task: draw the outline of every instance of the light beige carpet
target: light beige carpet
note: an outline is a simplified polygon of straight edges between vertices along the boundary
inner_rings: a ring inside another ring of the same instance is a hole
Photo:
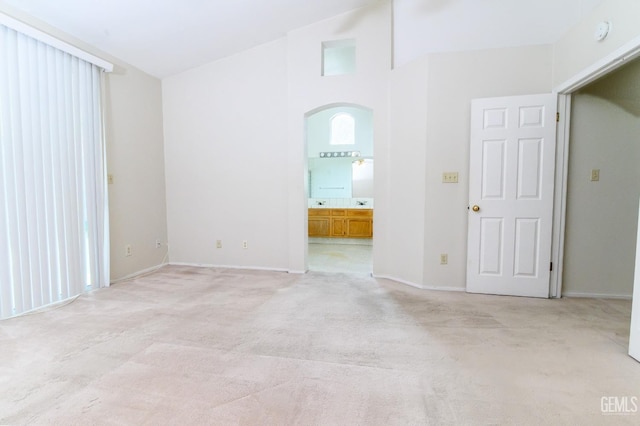
[[[155,274],[86,295],[59,309],[0,322],[0,424],[123,425],[193,424],[198,425],[366,425],[565,424],[569,425],[640,424],[640,415],[602,415],[602,396],[640,396],[640,365],[626,355],[631,302],[615,300],[542,300],[423,291],[360,274],[310,273],[306,275],[168,266]]]

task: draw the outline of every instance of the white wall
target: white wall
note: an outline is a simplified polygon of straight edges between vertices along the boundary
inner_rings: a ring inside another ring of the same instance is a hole
[[[287,109],[285,40],[281,39],[163,80],[163,102],[165,130],[168,218],[171,262],[281,269],[287,270],[287,138],[286,131]],[[222,240],[223,248],[216,249],[216,240]],[[242,242],[246,240],[249,248],[243,250]]]
[[[376,152],[376,168],[380,167],[380,159],[383,154],[387,160],[381,173],[388,188],[386,206],[376,199],[376,211],[384,207],[387,219],[377,230],[385,233],[384,238],[387,246],[383,256],[378,257],[378,275],[385,276],[416,286],[422,286],[423,282],[424,241],[425,237],[424,228],[426,151],[427,137],[427,91],[429,64],[427,57],[394,69],[389,78],[390,108],[390,126],[389,143],[384,153]]]
[[[165,80],[163,86],[167,167],[169,224],[173,262],[263,267],[293,271],[305,271],[306,233],[304,114],[326,104],[356,103],[374,110],[376,201],[374,232],[374,273],[423,287],[461,289],[465,286],[468,179],[469,102],[472,98],[546,92],[640,34],[636,18],[640,13],[640,2],[633,0],[607,0],[555,45],[434,54],[407,63],[390,72],[391,42],[390,9],[382,3],[365,14],[345,14],[289,33],[286,38]],[[162,217],[147,223],[140,219],[161,211],[163,201],[157,194],[162,175],[155,167],[146,180],[138,180],[144,159],[132,159],[120,149],[110,158],[110,168],[120,163],[132,173],[131,195],[112,211],[113,252],[116,277],[152,263],[136,253],[156,254],[145,246],[149,236],[162,230]],[[357,67],[354,75],[321,77],[320,42],[347,38],[357,39]],[[121,84],[115,96],[125,102],[137,96],[156,106],[156,97],[151,80],[137,88]],[[150,136],[135,144],[158,155],[156,112],[136,129],[151,128]],[[599,20],[611,20],[614,26],[611,34],[602,44],[593,42],[593,29]],[[441,184],[442,171],[459,171],[460,184]],[[130,239],[134,246],[134,257],[122,260],[121,245]],[[564,290],[602,292],[602,287],[576,287],[571,277]],[[570,247],[569,261],[590,254],[574,245]],[[449,266],[439,266],[439,253],[449,254]],[[120,173],[109,193],[116,198]],[[223,249],[214,249],[216,239],[223,239]],[[240,248],[242,239],[250,242],[247,251]],[[136,72],[123,77],[133,84]],[[142,207],[134,201],[138,193]],[[624,287],[612,290],[624,294]],[[134,150],[134,157],[145,157]],[[149,195],[143,188],[154,188]]]
[[[375,172],[374,253],[374,271],[391,247],[383,235],[384,223],[388,223],[384,206],[388,196],[385,176],[386,164],[385,154],[388,146],[388,76],[391,65],[391,48],[390,6],[386,1],[369,8],[365,14],[361,11],[351,12],[290,32],[287,36],[288,130],[288,201],[287,208],[288,226],[289,270],[299,272],[307,270],[306,258],[307,242],[306,157],[304,119],[307,114],[324,106],[332,104],[356,104],[371,109],[373,114],[374,149],[376,160]],[[356,71],[351,74],[321,77],[322,62],[320,53],[322,42],[343,39],[356,39]],[[380,200],[383,207],[379,207]]]
[[[481,51],[435,54],[429,56],[429,80],[426,160],[426,187],[424,223],[425,230],[424,249],[424,282],[426,286],[462,289],[466,282],[467,224],[470,115],[470,101],[475,98],[494,97],[544,93],[549,93],[551,89],[551,46],[532,46],[516,48],[494,49]],[[442,184],[442,172],[458,171],[459,175],[459,184]],[[441,253],[448,253],[448,265],[439,265]]]
[[[638,25],[638,16],[640,16],[640,2],[636,0],[605,0],[554,45],[553,58],[554,68],[553,83],[554,87],[562,84],[593,64],[640,35],[640,25]],[[594,34],[597,24],[602,21],[608,21],[612,23],[612,28],[607,38],[600,42],[594,41]]]
[[[115,72],[105,75],[106,99],[105,123],[107,150],[107,170],[114,178],[114,184],[109,186],[110,239],[111,247],[111,279],[115,280],[161,264],[166,254],[166,213],[161,98],[161,86],[159,80],[64,33],[49,25],[0,2],[0,11],[77,47],[113,63]],[[133,255],[129,257],[124,256],[127,243],[132,246]],[[159,250],[155,248],[156,238],[164,244]]]
[[[527,46],[539,44],[552,44],[562,36],[566,29],[576,24],[604,0],[539,0],[533,1],[511,0],[401,0],[395,2],[394,18],[395,64],[399,66],[431,53],[494,49]]]
[[[375,164],[374,274],[422,287],[461,289],[465,284],[469,100],[478,97],[542,93],[551,91],[551,46],[539,46],[431,55],[390,71],[390,8],[381,3],[366,13],[358,14],[357,25],[349,13],[288,33],[286,40],[266,45],[164,80],[165,131],[167,166],[168,216],[172,262],[261,267],[301,271],[306,270],[307,222],[305,116],[324,106],[336,104],[358,104],[373,110]],[[321,42],[347,38],[356,38],[357,65],[355,74],[325,77],[321,76]],[[459,171],[461,183],[444,185],[440,182],[442,171]],[[238,162],[252,163],[256,178],[248,178]],[[448,253],[450,265],[439,266],[439,253]],[[249,250],[239,250],[241,240],[249,240]],[[223,239],[224,249],[215,249],[216,239]],[[269,169],[259,167],[264,162],[271,164]],[[280,113],[287,108],[286,120]],[[269,223],[269,230],[259,227]]]
[[[126,70],[119,69],[106,76],[107,101],[106,106],[107,168],[113,179],[113,184],[108,186],[109,194],[111,273],[113,280],[132,275],[168,261],[164,157],[162,117],[162,97],[160,80],[129,66]],[[132,256],[126,256],[124,248],[131,244]],[[156,239],[161,242],[161,248],[156,248]]]
[[[286,39],[278,40],[163,80],[169,241],[171,245],[171,262],[277,269],[299,272],[306,270],[307,223],[305,118],[308,113],[329,104],[356,104],[372,109],[376,151],[385,144],[388,105],[385,87],[390,66],[389,5],[377,5],[355,26],[348,25],[353,14],[346,14],[289,33]],[[357,71],[353,74],[321,77],[321,42],[345,38],[356,38]],[[216,240],[222,240],[222,249],[216,249]],[[242,249],[243,240],[248,241],[248,249]]]
[[[640,75],[640,63],[636,62],[585,88],[573,96],[567,202],[567,215],[563,283],[563,294],[571,296],[631,296],[634,274],[638,200],[640,196]],[[600,180],[595,182],[590,181],[591,169],[600,169]]]
[[[288,34],[286,39],[278,40],[163,80],[167,186],[168,224],[172,263],[189,263],[278,269],[300,272],[306,270],[305,258],[307,234],[305,118],[307,113],[324,105],[338,103],[358,104],[373,109],[375,134],[384,142],[387,106],[385,91],[375,90],[384,86],[389,64],[389,41],[388,8],[383,6],[370,14],[355,28],[347,28],[349,14],[311,25]],[[356,38],[357,70],[355,74],[321,77],[321,42],[344,38]],[[216,240],[223,240],[223,248],[215,249]],[[248,241],[248,249],[240,248],[243,240]]]

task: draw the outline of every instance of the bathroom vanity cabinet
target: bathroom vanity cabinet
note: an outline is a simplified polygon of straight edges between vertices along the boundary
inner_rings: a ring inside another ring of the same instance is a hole
[[[373,209],[321,208],[308,208],[308,233],[309,237],[339,238],[372,238],[373,232]]]

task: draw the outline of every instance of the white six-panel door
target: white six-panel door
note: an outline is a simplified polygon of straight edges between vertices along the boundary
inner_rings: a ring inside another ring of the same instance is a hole
[[[537,297],[549,297],[549,286],[553,205],[557,95],[546,94],[473,100],[471,108],[470,168],[467,292]]]

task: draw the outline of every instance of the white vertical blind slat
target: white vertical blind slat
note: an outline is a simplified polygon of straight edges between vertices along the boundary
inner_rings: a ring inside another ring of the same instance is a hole
[[[80,124],[78,115],[79,97],[78,90],[70,90],[79,86],[77,77],[78,71],[74,58],[69,61],[65,61],[69,78],[68,86],[64,87],[68,97],[68,106],[67,111],[68,117],[69,155],[68,162],[69,168],[68,172],[69,186],[69,200],[67,212],[67,232],[69,237],[67,241],[67,248],[70,267],[71,278],[68,283],[67,290],[67,297],[80,293],[79,289],[83,266],[81,249],[82,205],[82,189],[81,180],[82,166],[79,142],[80,136]]]
[[[48,217],[50,225],[49,232],[49,241],[51,273],[51,282],[49,290],[52,300],[58,300],[60,283],[64,280],[62,261],[60,249],[61,239],[60,232],[61,228],[59,195],[62,191],[60,176],[60,149],[58,141],[61,140],[59,110],[60,96],[56,86],[56,76],[58,72],[58,51],[50,47],[47,51],[47,59],[51,72],[47,73],[48,100],[50,139],[48,145],[50,153],[47,157],[47,166],[49,170],[50,188],[50,205]]]
[[[42,154],[41,147],[41,140],[43,132],[41,126],[41,120],[37,123],[28,123],[31,130],[31,141],[29,154],[25,156],[25,167],[31,186],[31,193],[26,191],[28,220],[27,225],[29,236],[29,248],[31,279],[31,297],[29,302],[30,308],[47,304],[43,300],[42,288],[41,288],[44,277],[42,248],[41,224],[46,216],[46,212],[41,211],[43,194],[41,169],[39,160]],[[38,44],[32,40],[28,40],[28,58],[27,62],[28,70],[28,79],[25,79],[30,92],[31,101],[29,113],[29,117],[42,117],[42,111],[40,97],[39,73],[34,65],[38,63]]]
[[[52,133],[53,136],[51,142],[53,152],[52,161],[54,172],[55,185],[54,188],[54,195],[55,208],[54,213],[56,217],[55,238],[55,250],[59,276],[58,281],[54,287],[53,292],[56,298],[64,299],[65,292],[63,288],[69,280],[67,257],[65,251],[66,242],[65,231],[65,221],[64,206],[65,200],[64,193],[67,186],[65,179],[66,171],[64,163],[64,147],[59,142],[67,140],[66,133],[66,123],[63,119],[64,115],[64,93],[58,85],[57,76],[64,72],[63,55],[58,51],[54,51],[53,58],[54,63],[53,70],[50,74],[50,86],[52,90],[55,104],[53,109],[54,113],[52,120],[57,131]]]
[[[39,73],[38,80],[38,85],[40,88],[40,103],[42,110],[42,119],[41,124],[42,130],[39,140],[39,148],[41,151],[39,167],[41,172],[40,179],[42,183],[42,192],[43,196],[40,203],[44,218],[40,223],[41,247],[41,267],[43,276],[40,286],[42,298],[42,304],[46,305],[52,303],[54,300],[51,289],[54,282],[52,275],[56,272],[52,261],[53,257],[51,240],[52,222],[52,207],[51,200],[53,197],[53,193],[50,175],[51,171],[50,163],[48,160],[52,154],[50,145],[47,141],[47,135],[52,134],[50,117],[51,111],[48,101],[52,95],[49,93],[48,76],[44,73]],[[38,62],[49,64],[48,57],[49,46],[40,44],[38,50]]]
[[[28,235],[25,218],[26,210],[26,202],[25,191],[27,186],[24,168],[24,145],[19,143],[11,143],[13,155],[13,175],[14,183],[12,197],[15,204],[13,221],[14,231],[13,238],[15,250],[12,259],[17,263],[15,275],[21,285],[14,287],[14,312],[21,312],[29,309],[29,303],[31,294],[29,269],[26,261],[28,257]],[[22,99],[19,94],[24,90],[22,81],[19,77],[25,61],[24,55],[17,54],[20,47],[24,51],[26,47],[24,41],[17,35],[15,54],[16,66],[9,69],[13,71],[12,80],[17,90],[12,91],[11,102],[15,112],[12,115],[14,140],[24,140],[31,135],[25,134],[25,127],[23,121],[23,117],[26,112],[25,104],[29,102],[29,99]]]

